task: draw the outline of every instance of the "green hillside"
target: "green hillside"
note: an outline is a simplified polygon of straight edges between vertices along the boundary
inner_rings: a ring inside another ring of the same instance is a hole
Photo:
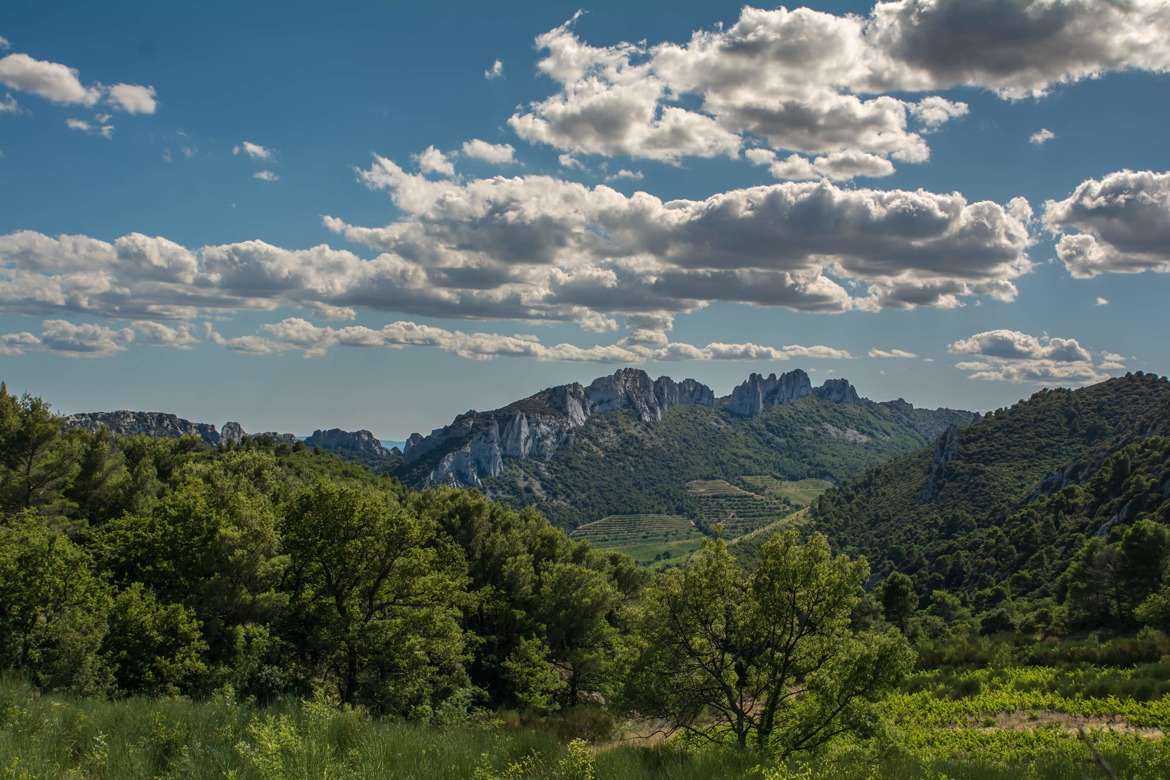
[[[936,589],[955,592],[981,612],[1000,605],[1012,620],[1065,621],[1071,629],[1097,626],[1123,628],[1135,625],[1136,606],[1162,585],[1170,506],[1170,381],[1153,375],[1137,373],[1082,389],[1043,391],[1010,408],[1000,410],[959,431],[948,460],[945,441],[891,461],[825,494],[811,506],[812,527],[829,535],[840,550],[869,557],[877,572],[900,571],[911,576],[916,590],[924,600]]]
[[[686,487],[692,480],[724,480],[734,483],[745,475],[786,480],[820,479],[836,483],[860,474],[866,469],[933,441],[950,423],[964,424],[972,418],[968,412],[915,409],[901,402],[848,405],[808,397],[769,409],[752,418],[739,417],[721,409],[694,405],[672,406],[655,426],[644,425],[628,410],[598,415],[574,431],[575,443],[554,453],[550,459],[506,459],[501,475],[483,481],[491,497],[511,504],[536,506],[558,526],[572,528],[615,514],[668,514],[703,520],[703,505]]]

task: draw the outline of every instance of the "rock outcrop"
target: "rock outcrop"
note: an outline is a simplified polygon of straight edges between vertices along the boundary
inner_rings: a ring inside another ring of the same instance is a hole
[[[305,439],[305,445],[312,447],[319,447],[324,450],[336,452],[349,452],[369,456],[382,458],[389,457],[394,454],[393,450],[388,449],[368,430],[349,432],[334,428],[327,430],[317,430],[310,436]]]
[[[926,503],[932,500],[941,492],[945,478],[946,467],[956,455],[959,443],[959,429],[957,425],[951,423],[937,441],[929,469],[928,481],[921,498],[922,503]]]
[[[79,413],[66,418],[64,424],[65,428],[79,428],[92,432],[106,426],[115,434],[125,436],[143,435],[158,438],[178,438],[188,435],[198,436],[208,446],[231,445],[239,444],[248,435],[238,422],[228,421],[220,430],[210,423],[196,423],[168,413],[119,410],[115,412]],[[263,436],[282,443],[295,444],[298,439],[294,434],[267,432],[253,436]]]
[[[641,369],[624,368],[609,376],[598,378],[585,387],[578,383],[553,387],[498,410],[483,413],[472,410],[457,417],[452,424],[435,430],[427,437],[414,433],[407,441],[403,464],[407,467],[429,458],[434,458],[425,482],[482,486],[482,479],[500,474],[504,458],[549,457],[552,453],[574,441],[573,430],[583,425],[593,415],[624,409],[631,409],[642,423],[652,425],[660,421],[664,412],[670,407],[683,404],[715,405],[716,399],[710,388],[692,379],[676,382],[668,376],[653,380]]]
[[[488,412],[468,411],[443,428],[435,429],[430,435],[412,434],[406,444],[403,468],[426,468],[414,478],[429,484],[453,484],[482,487],[482,480],[500,474],[505,458],[547,457],[574,441],[573,431],[594,415],[630,409],[645,426],[658,423],[669,408],[681,405],[721,406],[739,416],[754,416],[769,408],[811,395],[836,403],[858,404],[862,401],[846,379],[833,379],[814,389],[807,374],[799,369],[776,376],[753,374],[726,398],[717,399],[710,387],[689,378],[679,382],[664,376],[653,381],[644,370],[627,367],[584,386],[578,383],[553,387],[503,408]]]
[[[213,425],[205,423],[195,423],[168,413],[119,410],[114,412],[96,412],[75,414],[66,418],[64,424],[65,428],[80,428],[94,433],[106,426],[115,434],[126,436],[143,435],[160,438],[179,438],[186,435],[194,435],[210,446],[217,446],[221,440],[220,431]]]

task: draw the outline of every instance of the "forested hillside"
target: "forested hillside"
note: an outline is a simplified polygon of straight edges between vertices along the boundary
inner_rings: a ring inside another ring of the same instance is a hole
[[[408,491],[394,480],[303,446],[259,438],[209,448],[194,437],[166,439],[62,429],[62,421],[37,397],[16,398],[0,387],[0,669],[21,671],[45,687],[115,695],[138,693],[203,695],[225,688],[261,701],[308,694],[322,684],[373,713],[430,721],[456,718],[473,706],[555,708],[607,684],[619,607],[638,593],[647,575],[624,556],[597,552],[568,538],[533,511],[514,511],[463,490]]]
[[[811,508],[811,527],[828,534],[840,550],[867,555],[881,574],[896,571],[909,575],[922,606],[930,604],[933,591],[953,592],[978,613],[996,616],[990,625],[1060,632],[1091,628],[1128,629],[1143,622],[1170,629],[1170,598],[1165,583],[1170,497],[1170,381],[1153,375],[1137,373],[1082,389],[1043,391],[1008,409],[1002,409],[965,428],[950,430],[933,446],[897,459],[824,494]]]
[[[629,409],[595,416],[574,432],[574,445],[559,449],[548,458],[507,459],[500,475],[483,480],[486,489],[493,497],[514,505],[535,505],[559,527],[571,528],[613,514],[654,513],[701,518],[701,508],[685,487],[691,480],[736,480],[743,476],[765,475],[785,480],[816,478],[837,482],[856,476],[867,468],[933,441],[950,424],[965,424],[973,418],[969,412],[917,409],[903,402],[840,404],[811,395],[766,409],[753,417],[738,416],[725,409],[695,405],[670,407],[655,425],[645,425]]]

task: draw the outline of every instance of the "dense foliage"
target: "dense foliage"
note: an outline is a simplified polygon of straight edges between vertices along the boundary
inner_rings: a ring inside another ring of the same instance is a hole
[[[13,397],[0,385],[0,669],[26,672],[38,685],[96,694],[208,694],[226,687],[264,702],[323,689],[371,713],[424,721],[458,720],[477,707],[526,706],[546,712],[596,693],[610,678],[619,613],[638,593],[647,575],[629,560],[571,540],[534,512],[509,509],[464,490],[409,491],[393,480],[304,447],[260,438],[211,450],[192,437],[172,441],[61,429],[61,422],[38,397]]]
[[[903,456],[825,494],[811,507],[811,522],[843,551],[867,556],[881,575],[895,570],[909,577],[925,611],[918,624],[929,633],[950,630],[961,613],[987,633],[1018,629],[1038,634],[1095,629],[1134,630],[1141,624],[1170,629],[1170,595],[1166,567],[1170,543],[1170,381],[1139,372],[1079,390],[1043,391],[1009,409],[1000,410],[940,440],[937,446]]]

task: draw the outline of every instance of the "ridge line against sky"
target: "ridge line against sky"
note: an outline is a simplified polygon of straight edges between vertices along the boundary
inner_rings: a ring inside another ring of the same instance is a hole
[[[794,369],[847,376],[871,398],[904,397],[918,405],[994,409],[1049,385],[1082,385],[1134,369],[1166,374],[1170,256],[1170,153],[1161,139],[1170,118],[1170,0],[897,1],[884,3],[812,2],[812,8],[757,8],[725,3],[502,4],[489,10],[442,3],[415,9],[305,4],[274,16],[274,3],[147,6],[12,3],[0,21],[0,379],[69,411],[149,407],[196,419],[239,419],[247,429],[369,428],[388,439],[440,426],[468,407],[494,408],[544,387],[594,378],[621,364],[702,381],[720,391],[751,373]]]

